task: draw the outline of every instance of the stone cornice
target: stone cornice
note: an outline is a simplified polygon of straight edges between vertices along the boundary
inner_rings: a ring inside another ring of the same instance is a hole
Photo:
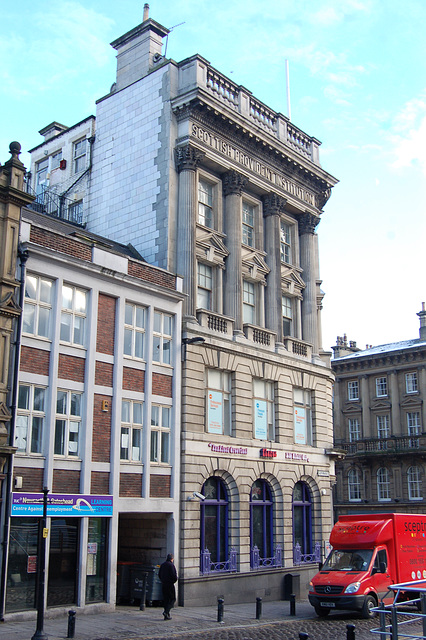
[[[381,354],[376,357],[372,356],[367,356],[364,358],[350,359],[342,363],[332,362],[332,369],[337,374],[353,373],[362,371],[368,369],[375,369],[375,374],[379,368],[384,371],[389,367],[397,367],[403,365],[423,365],[426,361],[426,348],[418,349],[415,347],[409,350],[392,354]]]

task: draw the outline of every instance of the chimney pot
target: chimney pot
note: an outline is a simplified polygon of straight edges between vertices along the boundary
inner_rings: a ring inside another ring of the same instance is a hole
[[[144,4],[143,17],[143,22],[144,22],[149,19],[149,4],[147,3]]]

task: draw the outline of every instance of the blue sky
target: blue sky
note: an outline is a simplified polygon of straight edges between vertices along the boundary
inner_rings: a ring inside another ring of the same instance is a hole
[[[306,132],[322,141],[320,156],[323,168],[339,179],[318,226],[322,287],[325,292],[323,318],[323,344],[328,350],[344,332],[361,347],[418,337],[418,313],[426,296],[425,260],[426,218],[425,214],[426,134],[426,5],[424,0],[272,0],[264,4],[254,0],[215,0],[150,0],[150,17],[172,30],[168,38],[167,55],[178,61],[197,53],[238,84],[244,85],[260,100],[287,116],[285,60],[289,60],[292,122]],[[95,112],[95,101],[107,93],[115,78],[115,52],[108,44],[141,22],[144,3],[133,0],[53,0],[22,0],[18,3],[2,2],[0,30],[0,95],[2,129],[0,133],[0,161],[7,161],[9,142],[18,139],[25,152],[43,140],[37,132],[54,119],[69,126]],[[29,155],[23,152],[21,159],[29,167]]]

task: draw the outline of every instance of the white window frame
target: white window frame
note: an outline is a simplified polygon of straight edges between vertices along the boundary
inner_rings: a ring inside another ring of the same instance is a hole
[[[145,359],[147,311],[146,307],[126,301],[124,313],[124,339],[123,348],[124,356],[132,359],[141,360]]]
[[[410,437],[409,446],[412,448],[419,448],[419,438],[416,436],[419,436],[421,432],[421,417],[419,411],[410,411],[406,413],[407,421],[407,432]]]
[[[391,435],[390,422],[390,418],[389,414],[381,414],[376,416],[377,432],[377,436],[379,440],[379,448],[385,450],[383,449],[387,449],[387,440]]]
[[[139,463],[142,461],[143,439],[143,400],[138,400],[122,399],[121,425],[120,444],[120,460]],[[134,445],[138,440],[139,446]]]
[[[47,388],[41,385],[37,385],[24,382],[19,383],[17,409],[15,432],[15,445],[18,449],[17,454],[37,455],[41,455],[45,425],[47,397]],[[24,388],[29,390],[26,396],[26,406],[22,406],[24,397],[22,392]],[[38,439],[34,437],[36,432],[38,432]],[[21,446],[21,442],[25,442],[25,447]],[[40,404],[37,401],[42,400]]]
[[[419,466],[413,465],[408,468],[407,473],[408,496],[410,501],[423,501],[422,490],[421,470]]]
[[[361,483],[360,474],[358,469],[350,469],[348,472],[348,498],[350,502],[361,502]]]
[[[214,212],[213,208],[214,200],[214,185],[203,177],[199,177],[198,182],[198,217],[197,215],[198,224],[210,228],[214,228]]]
[[[154,310],[153,335],[153,347],[152,352],[153,362],[168,365],[172,365],[173,327],[173,323],[174,319],[172,314],[166,313],[158,310]]]
[[[206,369],[206,408],[206,432],[215,434],[233,436],[232,413],[232,378],[230,372],[213,369]]]
[[[254,248],[255,246],[256,234],[255,236],[256,213],[257,207],[246,200],[243,199],[242,204],[242,243],[247,246]]]
[[[83,404],[83,394],[77,391],[62,389],[57,389],[55,429],[54,444],[54,455],[62,457],[74,459],[79,457],[80,438],[82,426]],[[60,393],[62,398],[65,398],[65,412],[61,412],[60,410]],[[57,438],[60,433],[60,428],[62,431],[62,436],[60,440],[61,447],[57,447]],[[78,405],[79,413],[72,412],[73,403]],[[59,427],[59,422],[65,423]],[[61,452],[58,452],[58,448],[60,448]],[[78,397],[78,402],[75,401]]]
[[[409,394],[417,393],[418,391],[418,379],[417,372],[415,371],[413,372],[409,372],[405,374],[406,388],[406,393]]]
[[[280,219],[280,258],[282,263],[288,264],[292,264],[292,226],[287,221]]]
[[[44,158],[36,163],[35,189],[37,195],[43,192],[46,187],[48,179],[49,165],[49,158]]]
[[[375,379],[376,393],[376,397],[385,397],[388,395],[387,388],[387,377],[385,376],[380,376]]]
[[[293,298],[282,294],[282,314],[283,332],[283,336],[293,336]],[[288,326],[289,328],[289,332],[285,331]]]
[[[378,501],[383,502],[388,502],[391,500],[390,487],[390,481],[389,472],[386,467],[380,467],[377,472],[377,489]]]
[[[253,437],[256,439],[275,441],[275,418],[274,383],[258,378],[253,378]]]
[[[81,172],[86,169],[87,141],[86,137],[77,140],[73,144],[73,173],[76,174]]]
[[[197,308],[211,310],[213,309],[213,267],[202,262],[197,262]]]
[[[249,324],[256,325],[256,283],[243,279],[243,324]]]
[[[349,442],[355,442],[361,439],[361,425],[360,420],[357,416],[356,418],[349,418],[348,420],[348,424]]]
[[[54,281],[34,274],[27,274],[25,281],[24,310],[23,311],[23,333],[41,338],[49,338],[51,329],[51,322],[54,287]],[[35,294],[34,298],[28,295],[28,291],[30,282],[34,284]],[[47,330],[40,332],[40,324],[47,325]],[[29,320],[31,313],[33,317],[31,323]],[[32,325],[32,331],[28,329],[30,324]],[[44,294],[49,290],[49,295]]]
[[[294,387],[293,390],[294,414],[294,429],[295,443],[302,445],[312,446],[314,438],[313,435],[313,423],[312,416],[313,412],[312,393],[310,390]]]
[[[151,404],[151,418],[150,441],[150,460],[151,464],[166,465],[170,465],[171,447],[171,432],[172,410],[171,406],[155,403]]]
[[[348,391],[348,400],[359,400],[359,385],[358,380],[351,380],[347,383],[348,385],[347,387]]]
[[[85,344],[85,336],[86,322],[89,298],[88,291],[74,285],[63,282],[62,286],[61,313],[60,341],[70,344],[82,346]],[[64,294],[66,289],[71,291],[70,306],[64,304]],[[68,338],[63,334],[67,328]],[[84,299],[84,308],[81,303]],[[66,317],[67,322],[64,321]]]
[[[52,171],[60,167],[60,163],[62,159],[62,149],[58,151],[51,155],[51,163],[50,170]]]

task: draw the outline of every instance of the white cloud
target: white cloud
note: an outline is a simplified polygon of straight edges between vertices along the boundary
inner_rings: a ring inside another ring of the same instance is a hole
[[[399,168],[412,166],[418,164],[421,168],[424,174],[426,174],[426,91],[421,95],[411,100],[406,103],[400,113],[398,113],[394,119],[393,127],[394,133],[392,137],[393,145],[392,154],[395,158],[392,164],[393,168]]]

